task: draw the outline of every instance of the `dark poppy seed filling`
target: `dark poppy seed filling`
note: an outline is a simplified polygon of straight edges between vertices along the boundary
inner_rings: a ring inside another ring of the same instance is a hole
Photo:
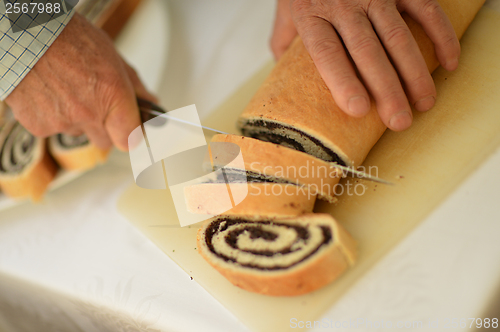
[[[205,233],[205,240],[208,248],[213,254],[227,262],[232,262],[244,267],[261,270],[281,270],[290,268],[308,259],[324,246],[333,241],[332,231],[329,227],[321,225],[316,226],[312,225],[303,226],[279,221],[252,221],[236,218],[221,218],[211,222]]]
[[[30,164],[33,158],[33,149],[36,143],[37,139],[18,123],[17,122],[11,126],[5,125],[2,130],[8,130],[8,133],[2,133],[6,135],[1,147],[0,154],[0,173],[16,174],[21,173],[26,166]]]
[[[90,142],[85,134],[78,136],[73,136],[62,134],[57,134],[55,138],[57,143],[61,148],[66,149],[70,149],[87,145]]]
[[[332,150],[324,145],[321,141],[298,129],[293,127],[269,121],[259,120],[251,120],[244,123],[241,127],[242,134],[246,136],[280,145],[306,153],[328,162],[334,162],[347,167],[347,163],[343,160]]]

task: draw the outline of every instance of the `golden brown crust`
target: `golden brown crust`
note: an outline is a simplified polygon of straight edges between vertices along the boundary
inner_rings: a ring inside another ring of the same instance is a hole
[[[296,296],[306,294],[322,287],[337,279],[348,267],[348,263],[338,248],[332,247],[319,258],[305,268],[290,273],[278,275],[271,275],[269,276],[251,273],[247,273],[243,271],[223,269],[214,262],[209,260],[210,265],[215,268],[227,279],[234,285],[251,292],[272,296]],[[207,260],[203,252],[201,254]]]
[[[249,122],[261,119],[283,125],[288,125],[298,129],[309,135],[318,139],[326,146],[335,152],[349,165],[357,166],[361,164],[370,150],[386,129],[378,115],[372,99],[370,112],[364,118],[354,118],[347,115],[337,106],[332,97],[328,88],[322,79],[299,37],[292,44],[276,65],[274,69],[245,109],[239,120],[239,127],[243,127]],[[441,0],[440,3],[452,22],[458,37],[462,35],[485,0],[472,0],[460,1],[459,7],[456,0]],[[428,65],[430,71],[434,70],[438,64],[432,43],[423,30],[421,26],[404,14],[405,18],[421,49],[422,54]]]
[[[349,266],[353,264],[356,256],[355,249],[355,242],[329,214],[307,214],[296,218],[286,218],[290,220],[296,220],[302,223],[312,223],[316,220],[327,220],[332,224],[333,238],[333,244],[314,255],[314,257],[289,269],[273,271],[254,270],[240,267],[227,263],[213,254],[208,248],[205,242],[204,233],[210,222],[198,231],[197,242],[198,250],[207,262],[216,269],[233,284],[248,291],[273,296],[295,296],[305,294],[325,286],[340,276]],[[247,217],[251,220],[269,220],[264,218]],[[278,221],[287,219],[272,219]]]
[[[49,139],[49,149],[51,154],[57,162],[63,169],[70,170],[77,170],[82,171],[91,169],[98,165],[106,162],[110,149],[103,150],[90,143],[84,146],[70,149],[62,149],[54,144],[54,140]]]
[[[334,167],[330,164],[326,162],[302,152],[291,149],[272,143],[266,142],[251,138],[234,135],[227,135],[219,134],[212,137],[212,142],[228,142],[237,144],[240,147],[246,170],[287,180],[291,182],[306,185],[312,193],[318,193],[318,198],[333,202],[337,201],[334,196],[335,186],[339,181],[342,175],[342,171]]]
[[[186,203],[190,212],[195,213],[214,215],[247,215],[275,217],[294,216],[312,212],[314,206],[316,195],[309,192],[306,188],[290,184],[264,183],[251,182],[247,184],[243,183],[239,184],[233,183],[229,185],[231,193],[234,197],[241,197],[246,194],[246,196],[239,204],[228,210],[224,211],[227,207],[222,203],[220,198],[228,194],[228,186],[224,183],[210,183],[194,185],[186,188],[185,193]]]
[[[0,177],[0,187],[7,196],[18,199],[29,198],[36,202],[41,200],[48,187],[54,178],[57,172],[57,167],[51,156],[47,153],[45,140],[40,139],[37,156],[38,161],[36,161],[28,168],[18,175],[8,175]]]

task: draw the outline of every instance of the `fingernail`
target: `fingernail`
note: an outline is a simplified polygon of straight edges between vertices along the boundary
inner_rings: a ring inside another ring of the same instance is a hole
[[[411,112],[407,111],[402,111],[392,116],[389,122],[389,126],[391,130],[397,131],[401,131],[406,129],[411,126],[412,120],[412,116]]]
[[[354,116],[364,116],[369,110],[369,103],[366,97],[362,96],[354,96],[349,99],[348,104],[349,113]]]
[[[414,106],[418,111],[426,111],[430,109],[434,106],[435,102],[435,100],[434,96],[428,96],[417,101]]]
[[[459,59],[457,58],[453,58],[455,59],[448,60],[446,63],[446,68],[448,71],[452,71],[456,69],[457,68],[459,63]]]

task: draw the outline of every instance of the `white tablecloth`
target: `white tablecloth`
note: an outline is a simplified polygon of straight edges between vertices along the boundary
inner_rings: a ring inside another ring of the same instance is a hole
[[[116,210],[117,197],[133,181],[127,154],[114,152],[109,163],[48,194],[42,205],[25,204],[0,213],[0,330],[13,331],[247,331],[242,324],[145,237],[127,222]],[[500,151],[498,151],[409,236],[358,282],[322,318],[337,321],[351,321],[359,318],[374,321],[405,321],[477,317],[484,315],[500,284],[500,209],[498,203],[500,180]],[[213,1],[177,0],[169,2],[170,35],[151,30],[145,39],[170,38],[168,62],[159,64],[146,55],[131,48],[127,39],[119,42],[128,59],[136,65],[150,88],[156,89],[164,105],[171,109],[195,103],[203,117],[271,58],[268,42],[274,12],[274,2],[269,0]],[[168,15],[161,0],[146,0],[131,26],[146,24],[151,15]],[[488,5],[498,6],[498,0],[493,0]],[[160,52],[152,47],[143,52]],[[290,326],[290,322],[283,322],[284,329]]]

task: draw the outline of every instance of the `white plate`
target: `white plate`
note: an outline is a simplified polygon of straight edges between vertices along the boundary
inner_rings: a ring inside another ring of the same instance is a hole
[[[161,82],[166,64],[170,35],[170,21],[169,12],[166,1],[158,0],[144,0],[130,19],[116,40],[116,47],[126,61],[134,67],[143,81],[146,87],[152,91],[157,92]],[[48,191],[54,190],[71,182],[86,173],[85,172],[65,171],[60,170],[55,179],[48,188]],[[16,200],[10,199],[0,192],[0,211],[20,204],[28,200]]]

